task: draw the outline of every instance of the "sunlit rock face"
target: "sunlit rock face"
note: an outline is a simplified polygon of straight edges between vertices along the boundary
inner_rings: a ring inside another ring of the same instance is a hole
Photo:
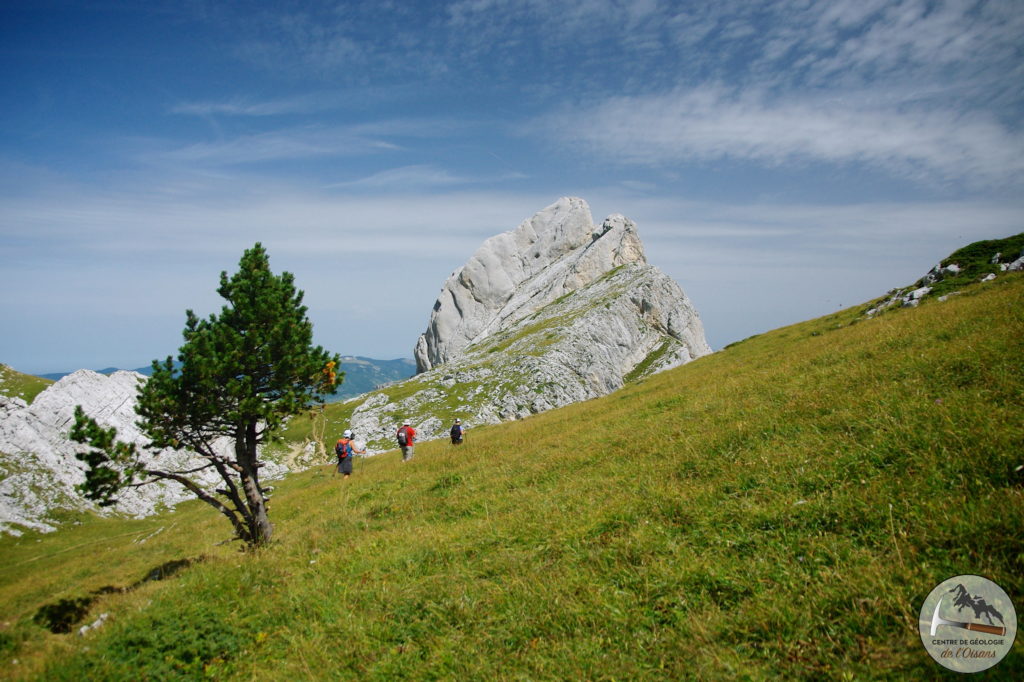
[[[646,263],[643,247],[633,222],[621,215],[611,215],[600,225],[594,225],[588,204],[580,198],[563,198],[523,222],[514,230],[489,238],[464,265],[448,278],[434,306],[427,331],[418,340],[415,350],[418,371],[422,372],[450,360],[467,346],[519,321],[568,293],[583,288],[616,267],[632,263]]]

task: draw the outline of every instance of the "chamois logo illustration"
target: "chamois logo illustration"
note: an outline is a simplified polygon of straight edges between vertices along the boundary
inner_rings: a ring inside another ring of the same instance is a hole
[[[987,603],[984,598],[978,595],[972,596],[962,584],[959,584],[948,592],[955,594],[954,606],[956,606],[958,613],[968,607],[974,610],[974,619],[979,621],[983,615],[987,619],[988,623],[994,625],[992,618],[993,615],[1005,626],[1003,615],[993,606]]]

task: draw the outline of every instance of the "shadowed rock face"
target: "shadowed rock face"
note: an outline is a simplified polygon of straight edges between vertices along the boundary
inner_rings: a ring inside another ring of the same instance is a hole
[[[485,241],[468,262],[448,278],[434,306],[427,330],[418,340],[414,353],[419,373],[447,362],[467,346],[519,321],[568,293],[583,288],[616,267],[632,263],[646,263],[643,247],[632,221],[620,215],[611,215],[599,226],[594,225],[588,205],[580,198],[563,198],[525,221],[514,230],[497,235]]]

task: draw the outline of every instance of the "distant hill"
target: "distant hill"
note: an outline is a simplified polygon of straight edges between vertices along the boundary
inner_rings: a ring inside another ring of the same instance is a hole
[[[415,372],[416,366],[414,360],[404,358],[389,360],[380,360],[357,356],[342,356],[342,370],[345,374],[344,382],[338,392],[327,401],[336,402],[368,392],[389,383],[410,378]],[[34,375],[37,377],[53,382],[57,381],[73,372]],[[121,368],[110,367],[94,370],[98,373],[108,375],[112,374]],[[151,367],[147,366],[131,370],[150,377],[152,371]]]
[[[39,374],[35,376],[55,382],[73,373],[78,370],[71,370],[73,371],[51,373]],[[108,367],[101,369],[96,369],[92,370],[99,374],[110,375],[124,368]],[[151,376],[152,371],[150,366],[130,370],[147,376]]]
[[[355,356],[343,356],[341,369],[345,374],[343,383],[338,392],[329,402],[334,402],[366,393],[384,385],[409,378],[415,374],[416,366],[414,361],[410,358],[403,358],[391,360],[378,360]]]

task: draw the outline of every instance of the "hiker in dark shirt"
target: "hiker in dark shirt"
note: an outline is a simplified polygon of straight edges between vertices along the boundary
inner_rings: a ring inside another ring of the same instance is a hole
[[[451,441],[453,445],[461,445],[463,442],[464,429],[460,419],[456,419],[450,431]]]

